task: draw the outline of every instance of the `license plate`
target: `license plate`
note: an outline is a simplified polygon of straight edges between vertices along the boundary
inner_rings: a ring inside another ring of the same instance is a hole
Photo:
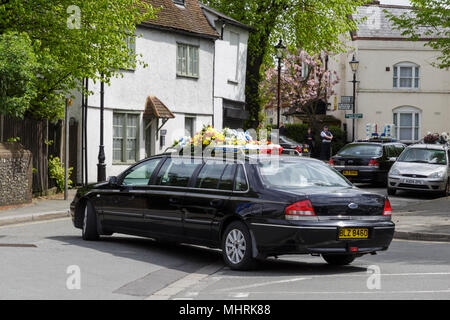
[[[369,232],[367,228],[340,228],[339,231],[338,238],[341,239],[367,239],[368,237]]]
[[[403,183],[412,184],[419,185],[424,183],[420,180],[410,179],[403,179],[402,181]]]
[[[354,170],[344,170],[343,173],[343,175],[350,176],[356,176],[358,175],[358,171]]]

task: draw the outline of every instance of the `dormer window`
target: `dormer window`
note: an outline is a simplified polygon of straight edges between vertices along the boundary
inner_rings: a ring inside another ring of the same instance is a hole
[[[185,4],[185,0],[173,0],[174,3],[180,5],[184,6]]]

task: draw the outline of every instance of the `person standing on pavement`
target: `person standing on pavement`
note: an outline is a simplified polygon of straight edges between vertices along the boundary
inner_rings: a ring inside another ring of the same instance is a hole
[[[328,161],[330,158],[331,142],[333,138],[333,137],[332,133],[328,130],[328,126],[326,125],[325,125],[320,135],[322,139],[320,159],[323,160]]]
[[[314,135],[312,133],[312,129],[309,127],[308,126],[307,132],[304,136],[304,144],[307,144],[309,146],[310,154],[313,154],[314,146]]]
[[[285,136],[286,134],[287,129],[286,128],[284,124],[281,124],[279,128],[279,136]]]

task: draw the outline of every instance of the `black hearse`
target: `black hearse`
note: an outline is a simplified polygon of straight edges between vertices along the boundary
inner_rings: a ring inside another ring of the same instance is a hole
[[[361,255],[386,250],[390,244],[394,231],[389,200],[385,197],[358,189],[327,164],[315,159],[296,157],[258,156],[247,156],[229,161],[212,157],[208,158],[176,157],[167,153],[146,159],[132,166],[117,177],[110,178],[108,182],[96,184],[79,190],[70,206],[74,226],[81,229],[83,240],[98,240],[100,235],[119,233],[149,237],[159,240],[178,242],[221,248],[225,263],[233,269],[250,269],[256,260],[283,254],[306,254],[321,255],[329,264],[340,265],[348,264]]]

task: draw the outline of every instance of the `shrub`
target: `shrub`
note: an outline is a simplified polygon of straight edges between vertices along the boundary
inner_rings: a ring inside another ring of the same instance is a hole
[[[306,124],[286,124],[286,136],[300,143],[304,143],[304,137],[307,132],[309,126]],[[346,133],[338,126],[329,126],[329,130],[333,135],[333,139],[331,145],[332,151],[332,155],[336,154],[346,143]],[[320,154],[320,149],[321,141],[320,132],[313,132],[315,142],[315,146],[313,149],[313,156],[317,158]]]
[[[58,191],[60,192],[64,191],[65,187],[65,173],[64,166],[61,162],[59,157],[55,157],[51,156],[49,157],[48,166],[48,171],[49,177],[55,179]],[[73,183],[70,179],[70,177],[73,169],[72,167],[68,169],[68,187],[71,188]]]

